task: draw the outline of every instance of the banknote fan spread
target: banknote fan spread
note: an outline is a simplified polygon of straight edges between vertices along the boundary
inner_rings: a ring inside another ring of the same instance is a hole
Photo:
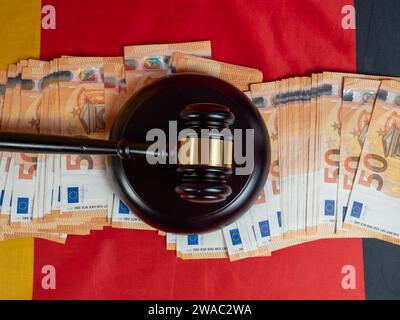
[[[232,261],[253,256],[268,256],[274,251],[290,246],[323,238],[350,237],[372,237],[400,244],[400,84],[399,79],[381,76],[327,72],[263,83],[263,75],[259,70],[212,60],[210,41],[185,43],[129,46],[124,48],[124,57],[77,57],[65,56],[48,61],[29,59],[9,65],[8,70],[0,71],[0,89],[1,131],[80,136],[99,139],[107,139],[113,123],[120,109],[127,99],[146,84],[171,73],[196,72],[223,79],[247,94],[261,114],[269,133],[271,145],[271,166],[267,181],[255,204],[238,220],[220,229],[200,234],[178,234],[159,232],[166,240],[166,249],[176,251],[177,257],[184,259],[215,258],[228,258]],[[105,157],[92,155],[59,155],[0,152],[0,238],[4,240],[29,236],[65,243],[68,235],[85,235],[108,226],[115,228],[154,230],[135,215],[114,191],[107,176]]]

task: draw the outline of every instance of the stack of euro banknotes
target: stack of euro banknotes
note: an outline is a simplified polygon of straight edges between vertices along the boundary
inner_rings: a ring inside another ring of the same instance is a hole
[[[253,206],[235,222],[218,230],[200,234],[175,234],[158,231],[159,235],[165,237],[166,250],[176,250],[176,256],[183,259],[227,258],[232,261],[257,256],[268,256],[275,251],[291,246],[323,238],[356,237],[372,237],[399,244],[400,238],[400,79],[381,76],[327,72],[263,83],[263,73],[256,69],[212,60],[210,41],[152,45],[133,45],[124,47],[124,57],[87,57],[65,56],[48,61],[28,59],[9,65],[8,70],[0,71],[0,124],[3,131],[79,136],[107,139],[110,128],[119,111],[129,97],[146,84],[171,73],[194,72],[215,76],[229,82],[244,92],[258,109],[268,129],[271,146],[271,165],[266,185]],[[101,156],[35,154],[0,152],[0,240],[31,236],[65,244],[69,235],[88,235],[93,230],[100,230],[106,227],[157,231],[139,219],[123,202],[114,191],[107,175],[105,158]]]

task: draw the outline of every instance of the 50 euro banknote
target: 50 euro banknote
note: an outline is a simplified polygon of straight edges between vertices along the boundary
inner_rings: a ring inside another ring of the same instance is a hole
[[[17,130],[20,112],[21,92],[21,78],[22,70],[27,64],[27,60],[23,60],[15,64],[10,64],[7,73],[7,83],[3,106],[3,113],[1,121],[1,126],[3,130],[13,131]],[[3,220],[9,221],[11,214],[13,188],[15,163],[15,158],[16,154],[11,152],[2,152],[2,156],[0,168],[2,191],[2,199],[1,212]]]
[[[64,73],[66,78],[58,84],[59,90],[60,118],[60,130],[63,134],[75,136],[85,136],[91,138],[105,139],[107,136],[104,118],[105,108],[105,98],[102,71],[104,64],[103,58],[93,57],[82,58],[78,57],[63,57],[58,60],[58,70]],[[104,156],[82,155],[66,155],[61,157],[61,211],[63,215],[71,215],[77,218],[90,217],[104,223],[106,222],[109,195],[112,193],[106,171],[106,160]]]
[[[13,184],[12,188],[13,192],[11,203],[11,217],[10,224],[30,223],[33,218],[38,216],[39,210],[43,211],[43,207],[39,203],[41,199],[39,196],[40,192],[39,187],[39,175],[42,163],[37,154],[21,153],[15,153]],[[22,75],[20,97],[20,113],[17,126],[17,130],[21,132],[32,133],[38,133],[40,128],[40,113],[42,105],[42,92],[39,84],[41,80],[48,71],[46,67],[29,67],[27,66],[22,69]]]
[[[318,133],[317,142],[316,157],[317,177],[315,209],[318,234],[334,234],[336,226],[337,189],[339,166],[340,144],[340,110],[342,102],[342,84],[343,74],[328,72],[324,72],[322,76],[322,83],[323,89],[321,93],[320,99],[317,103],[318,120],[318,126],[316,129]]]
[[[192,234],[182,235],[180,234],[176,235],[176,249],[177,257],[184,259],[194,259],[227,258],[228,256],[227,249],[223,235],[221,230],[216,230],[209,232],[196,234]]]
[[[259,256],[261,255],[266,256],[270,255],[266,245],[270,239],[268,235],[267,236],[268,230],[262,222],[261,227],[256,221],[259,219],[252,219],[257,217],[252,216],[251,209],[230,224],[222,228],[223,233],[230,261],[234,261],[250,257]],[[263,205],[263,202],[259,200],[259,204]],[[267,221],[265,218],[260,221]]]
[[[193,72],[200,73],[216,77],[226,81],[237,87],[239,89],[243,91],[249,90],[249,84],[261,82],[263,78],[263,75],[261,71],[256,69],[222,62],[208,59],[203,57],[193,55],[180,52],[173,52],[171,59],[171,68],[174,73],[187,72]]]
[[[281,237],[282,231],[281,215],[280,196],[279,162],[278,129],[277,110],[275,104],[275,98],[276,86],[275,82],[266,82],[268,83],[252,84],[250,87],[251,91],[251,95],[253,102],[260,112],[268,130],[269,134],[271,149],[271,162],[267,179],[264,189],[266,212],[268,219],[268,224],[271,240]]]
[[[364,234],[398,244],[400,243],[400,150],[400,82],[392,80],[383,80],[379,89],[361,154],[358,167],[350,197],[344,223],[344,228],[360,231]]]
[[[344,78],[343,85],[343,101],[340,112],[341,122],[340,148],[337,205],[336,234],[342,230],[344,218],[346,213],[350,194],[359,162],[361,152],[367,133],[373,107],[380,84],[380,80],[352,78]]]
[[[126,78],[126,82],[128,95],[132,94],[144,86],[161,77],[171,73],[171,55],[175,52],[179,52],[191,54],[204,57],[211,57],[211,45],[210,41],[196,41],[194,42],[173,43],[165,44],[135,45],[124,47],[124,54]]]

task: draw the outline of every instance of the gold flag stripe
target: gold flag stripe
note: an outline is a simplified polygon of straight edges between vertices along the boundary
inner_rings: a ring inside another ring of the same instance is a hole
[[[41,0],[25,0],[17,5],[14,0],[2,0],[0,8],[0,69],[5,71],[10,63],[14,63],[22,59],[31,58],[38,58],[40,53]],[[32,238],[24,238],[5,241],[0,242],[0,299],[32,299],[33,275],[34,243]]]

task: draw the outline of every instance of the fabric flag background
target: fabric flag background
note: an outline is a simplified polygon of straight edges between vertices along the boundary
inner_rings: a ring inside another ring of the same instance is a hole
[[[15,1],[1,0],[0,5],[0,68],[6,70],[8,64],[26,57],[39,57],[40,53],[41,11],[41,5],[40,1],[22,1],[20,5],[16,5]],[[33,239],[19,239],[5,242],[0,242],[0,298],[9,299],[28,299],[32,298],[33,275],[34,243]]]
[[[398,57],[398,33],[391,31],[391,26],[397,27],[400,23],[395,16],[399,9],[394,0],[377,5],[373,0],[352,1],[284,0],[218,0],[181,1],[177,0],[152,1],[106,0],[71,1],[25,0],[18,3],[12,0],[0,0],[0,66],[4,68],[7,64],[26,57],[39,57],[46,59],[62,55],[122,55],[124,45],[132,44],[174,42],[211,39],[213,55],[216,59],[258,68],[264,71],[264,81],[325,70],[400,74],[400,61],[390,60],[390,55]],[[0,242],[0,298],[43,299],[277,299],[335,299],[400,298],[400,277],[396,272],[400,265],[400,248],[374,240],[344,239],[317,241],[279,251],[270,257],[249,259],[233,263],[223,260],[182,261],[166,250],[164,239],[153,232],[106,229],[84,237],[69,237],[65,246],[41,240],[28,239]],[[56,10],[56,29],[41,29],[41,7],[52,4]],[[42,289],[42,267],[51,264],[56,268],[56,290]],[[342,8],[347,5],[355,6],[357,14],[357,30],[342,27]],[[356,288],[348,291],[342,288],[342,267],[350,264],[356,269]]]

